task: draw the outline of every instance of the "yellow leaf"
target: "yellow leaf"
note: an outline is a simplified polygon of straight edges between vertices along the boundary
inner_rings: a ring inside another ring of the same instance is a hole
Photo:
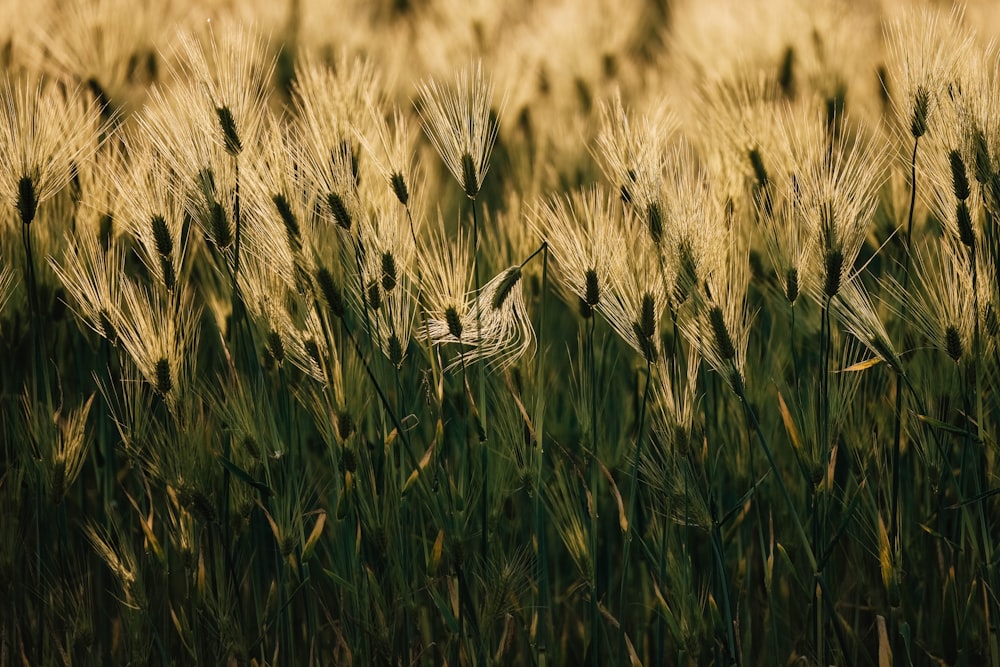
[[[302,550],[302,560],[304,561],[309,559],[316,544],[323,531],[326,521],[327,513],[322,510]]]
[[[878,638],[878,661],[879,667],[892,667],[893,663],[893,657],[884,616],[878,614],[877,618]]]
[[[603,463],[598,460],[601,469],[609,484],[617,505],[619,517],[619,522],[620,528],[623,534],[627,534],[629,523],[622,497],[618,489],[613,477],[608,469]]]
[[[426,469],[431,459],[432,455],[440,436],[443,432],[443,423],[439,420],[437,426],[437,433],[435,438],[418,463],[418,468],[412,471],[405,483],[402,489],[402,493],[405,493],[416,480],[421,472]]]
[[[778,391],[779,408],[785,427],[794,447],[798,450],[802,450],[801,438],[798,431],[791,414],[783,398],[782,394]]]
[[[853,364],[848,367],[835,372],[843,373],[848,372],[858,372],[866,370],[882,362],[880,358],[875,357],[870,359]]]
[[[428,574],[433,575],[436,573],[442,557],[445,533],[443,529],[440,529],[433,546],[428,564]]]

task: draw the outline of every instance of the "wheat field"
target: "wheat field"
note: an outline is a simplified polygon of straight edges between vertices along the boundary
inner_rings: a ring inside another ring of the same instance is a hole
[[[1000,46],[1000,7],[913,0],[510,0],[341,0],[237,1],[7,0],[0,2],[0,468],[0,665],[1000,665]]]

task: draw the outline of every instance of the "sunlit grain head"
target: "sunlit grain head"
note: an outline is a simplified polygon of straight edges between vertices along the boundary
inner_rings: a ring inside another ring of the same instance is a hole
[[[115,322],[121,320],[121,283],[125,270],[125,249],[120,242],[112,241],[105,248],[96,229],[82,227],[73,238],[67,239],[67,246],[61,261],[50,258],[52,268],[71,299],[70,306],[86,326],[113,344],[117,342]]]
[[[136,241],[140,256],[150,275],[168,290],[174,290],[181,277],[187,242],[183,235],[185,216],[185,185],[171,168],[169,158],[159,153],[157,148],[142,139],[129,142],[129,161],[119,172],[117,184],[118,221]]]
[[[901,132],[908,132],[911,139],[918,139],[933,128],[935,111],[951,85],[955,83],[959,68],[972,46],[971,34],[965,25],[961,11],[956,9],[948,13],[940,9],[906,7],[888,28],[886,36],[889,53],[888,66],[891,84],[890,92],[894,95],[893,106]]]
[[[687,340],[736,393],[741,393],[745,378],[746,354],[753,317],[747,302],[747,289],[750,277],[748,252],[744,241],[734,231],[729,234],[725,251],[719,253],[704,266],[704,275],[694,293],[691,308],[680,322],[680,329]]]
[[[364,243],[364,255],[357,260],[360,272],[350,273],[353,283],[349,293],[358,299],[357,312],[364,313],[367,308],[365,323],[372,339],[395,366],[399,366],[405,357],[415,316],[416,295],[421,286],[414,283],[418,275],[416,249],[406,213],[388,190],[383,190],[375,205],[373,214],[362,219],[359,234]]]
[[[453,83],[446,83],[436,80],[422,81],[417,87],[418,99],[416,103],[426,133],[448,169],[461,186],[468,198],[476,199],[490,165],[490,156],[498,133],[498,124],[491,113],[496,103],[501,113],[505,102],[494,100],[494,86],[492,78],[486,75],[480,61],[457,72]]]
[[[832,299],[847,282],[853,278],[857,269],[855,263],[872,225],[880,188],[886,176],[886,152],[876,139],[870,139],[862,135],[849,139],[841,135],[824,154],[817,157],[811,148],[806,148],[807,159],[796,166],[798,192],[801,205],[800,214],[809,230],[810,258],[806,264],[815,270],[802,277],[803,283],[814,297],[820,300]]]
[[[945,243],[928,243],[921,247],[915,256],[913,290],[910,301],[914,306],[912,313],[914,324],[933,348],[945,353],[956,363],[966,363],[974,358],[973,336],[977,314],[969,256],[961,244],[953,240]]]
[[[102,128],[99,108],[78,89],[52,81],[26,79],[22,81],[12,81],[8,79],[0,90],[0,170],[4,174],[0,181],[0,198],[17,212],[17,222],[28,226],[34,219],[39,206],[50,199],[71,181],[75,164],[94,152],[98,146]]]
[[[415,160],[416,134],[414,125],[399,107],[393,107],[390,119],[376,100],[369,100],[368,109],[374,134],[367,136],[360,133],[358,137],[377,171],[398,202],[409,211],[421,211],[421,207],[410,199],[423,193],[419,167]],[[412,220],[416,226],[423,218],[419,215]],[[415,225],[413,233],[418,231]]]
[[[637,114],[624,106],[620,91],[616,92],[610,99],[600,105],[600,129],[597,136],[597,147],[595,155],[608,181],[617,186],[622,201],[633,206],[640,212],[648,212],[652,205],[659,206],[660,184],[663,178],[664,161],[666,157],[668,143],[677,129],[678,122],[665,106],[656,107],[651,114]]]
[[[121,288],[123,304],[118,321],[113,322],[125,352],[141,373],[144,379],[172,409],[177,409],[178,401],[189,389],[193,378],[198,338],[196,326],[200,320],[201,310],[193,301],[193,294],[188,291],[168,294],[161,291],[151,291],[130,281],[123,281]]]
[[[197,107],[204,131],[229,154],[236,156],[245,148],[256,149],[260,136],[274,62],[261,35],[252,26],[226,21],[217,27],[212,21],[205,24],[201,32],[180,33],[173,52],[176,59],[176,78],[192,83],[195,89],[191,102]]]
[[[622,269],[621,264],[628,250],[621,228],[623,214],[616,193],[595,187],[574,192],[564,197],[554,197],[534,209],[528,219],[538,236],[549,244],[549,250],[554,260],[555,276],[575,302],[570,304],[575,307],[581,303],[593,310],[602,303],[602,294],[609,289],[613,274]]]

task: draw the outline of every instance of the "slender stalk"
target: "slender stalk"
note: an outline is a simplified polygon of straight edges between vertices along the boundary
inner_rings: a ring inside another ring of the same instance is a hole
[[[544,247],[538,326],[538,353],[536,358],[535,379],[534,433],[535,437],[533,462],[534,524],[533,528],[536,544],[539,573],[539,589],[537,609],[538,619],[535,643],[536,663],[543,663],[546,657],[549,619],[548,586],[548,564],[546,544],[546,527],[544,522],[542,496],[544,460],[544,358],[545,354],[544,333],[549,252],[547,242]]]
[[[733,371],[737,380],[734,390],[744,406],[745,414],[757,436],[758,441],[765,455],[790,513],[794,527],[799,537],[811,570],[815,574],[817,570],[817,560],[809,538],[797,513],[796,506],[786,485],[771,448],[764,435],[758,418],[746,394],[742,379],[734,367]]]
[[[624,538],[621,583],[619,592],[618,609],[623,610],[629,562],[638,486],[638,470],[644,443],[644,427],[645,413],[650,392],[651,374],[651,362],[647,356],[646,363],[646,377],[637,422],[635,459],[632,466],[627,517],[628,521]],[[624,641],[624,634],[621,639]]]
[[[711,533],[711,541],[716,570],[722,596],[724,618],[726,622],[726,632],[729,654],[729,664],[739,666],[741,662],[737,650],[734,631],[735,620],[733,617],[728,582],[728,578],[726,574],[721,532],[721,526],[715,521]]]
[[[600,645],[599,640],[599,631],[600,615],[598,607],[598,573],[599,569],[598,538],[599,519],[598,504],[598,484],[599,480],[597,402],[596,340],[595,335],[596,315],[591,314],[588,340],[589,356],[588,372],[590,380],[590,407],[591,453],[590,472],[591,516],[590,546],[593,571],[593,577],[591,591],[591,633],[590,652],[591,664],[596,666],[599,662]]]
[[[485,559],[487,555],[489,546],[488,505],[489,493],[489,460],[487,446],[488,439],[485,376],[485,363],[479,363],[477,367],[478,401],[481,465],[482,475],[481,518],[481,555]],[[482,348],[482,332],[481,328],[482,318],[480,299],[481,282],[479,236],[479,225],[476,198],[471,198],[471,203],[473,222],[473,239],[475,292],[477,296],[475,300],[476,334],[476,349]]]
[[[819,432],[820,460],[824,474],[823,490],[819,491],[812,485],[814,512],[814,535],[813,550],[825,548],[827,536],[826,525],[828,516],[832,479],[826,477],[832,453],[830,426],[830,384],[832,349],[831,305],[833,296],[827,296],[822,307],[820,341],[821,368],[819,390]],[[821,594],[819,587],[814,587],[813,607],[816,636],[817,658],[821,663],[826,663],[826,609],[816,597]]]

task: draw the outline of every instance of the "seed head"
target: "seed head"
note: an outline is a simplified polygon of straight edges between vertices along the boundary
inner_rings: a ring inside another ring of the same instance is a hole
[[[23,225],[30,225],[34,219],[36,214],[38,202],[33,179],[29,176],[22,176],[18,182],[17,207]]]
[[[735,347],[726,324],[721,306],[713,305],[709,311],[709,320],[714,336],[715,343],[719,357],[724,360],[729,360],[734,358],[736,353]]]
[[[165,289],[172,291],[176,285],[176,273],[172,261],[169,256],[161,256],[159,260],[164,282]]]
[[[316,340],[310,337],[309,339],[305,340],[303,344],[306,351],[311,360],[318,366],[322,367],[322,357],[319,346]]]
[[[663,221],[662,212],[660,208],[659,203],[654,201],[649,204],[647,211],[647,219],[648,229],[653,242],[657,245],[661,244],[663,233]]]
[[[648,363],[655,364],[657,360],[658,356],[656,344],[653,338],[645,335],[643,325],[638,321],[632,323],[633,332],[637,339],[639,344],[641,353]]]
[[[391,173],[390,178],[390,183],[393,191],[397,198],[404,206],[408,205],[409,198],[409,194],[406,182],[404,177],[399,171]]]
[[[825,277],[824,284],[824,294],[831,298],[839,292],[841,286],[842,274],[844,263],[844,257],[842,251],[838,248],[831,248],[826,252],[824,266]]]
[[[214,242],[217,248],[222,251],[230,247],[233,242],[233,234],[229,224],[226,210],[218,201],[212,201],[209,207],[209,225]]]
[[[374,311],[378,311],[381,307],[382,303],[382,296],[378,280],[373,279],[369,283],[366,289],[367,298],[369,307]]]
[[[235,157],[239,155],[243,148],[237,129],[235,120],[231,110],[228,106],[221,106],[216,108],[216,111],[223,137],[224,145],[226,152]]]
[[[639,325],[639,330],[644,337],[649,338],[653,338],[656,333],[655,299],[651,294],[645,293],[642,298],[641,303]]]
[[[214,505],[206,494],[197,489],[190,489],[182,496],[185,507],[194,516],[206,523],[214,523],[216,516]]]
[[[21,223],[27,227],[34,220],[39,206],[53,197],[77,176],[74,166],[86,161],[100,143],[105,128],[100,117],[100,110],[93,102],[90,95],[80,88],[68,88],[63,81],[42,82],[33,77],[18,77],[16,84],[11,81],[15,78],[12,74],[0,88],[0,175],[0,196],[6,204],[16,210]]]
[[[788,46],[786,49],[779,67],[778,82],[782,92],[789,99],[794,97],[795,91],[794,71],[795,53],[793,46]]]
[[[337,412],[336,419],[336,425],[338,434],[342,440],[346,440],[354,431],[354,421],[350,413],[345,410]],[[356,463],[353,452],[349,449],[345,449],[342,464],[347,471],[354,472]]]
[[[967,175],[965,163],[958,150],[953,149],[949,153],[949,161],[951,169],[953,189],[956,199],[963,202],[970,196],[970,186]]]
[[[505,273],[503,279],[499,282],[490,302],[493,310],[499,310],[504,304],[513,289],[521,279],[522,273],[520,266],[517,266],[508,268]]]
[[[267,335],[267,349],[276,362],[281,363],[285,357],[285,351],[281,335],[277,330],[272,328],[269,331]]]
[[[301,230],[297,219],[286,197],[282,193],[273,195],[272,200],[283,223],[290,249],[295,252],[301,249]]]
[[[404,355],[402,345],[399,338],[395,333],[391,333],[388,340],[388,357],[393,366],[397,367],[401,364]]]
[[[479,184],[477,181],[475,166],[472,156],[468,153],[464,153],[461,158],[462,172],[462,177],[461,181],[466,194],[470,199],[474,199],[477,195],[479,190]]]
[[[948,325],[945,329],[945,341],[947,354],[956,362],[960,360],[963,354],[963,344],[961,336],[957,327],[953,325]]]
[[[598,305],[600,301],[600,292],[598,276],[596,270],[592,268],[586,271],[585,276],[585,294],[584,301],[588,306],[592,308]]]
[[[489,167],[489,161],[499,127],[496,116],[490,110],[494,89],[493,82],[484,74],[481,62],[458,73],[454,87],[448,88],[434,81],[418,84],[420,102],[417,106],[425,131],[449,170],[460,183],[468,197],[473,198],[477,196]]]
[[[173,251],[173,241],[165,219],[160,215],[153,215],[151,221],[151,227],[156,250],[161,258],[170,258]]]
[[[635,185],[637,181],[637,175],[634,169],[628,168],[626,171],[626,179],[620,187],[620,197],[623,203],[627,204],[631,204],[633,200],[632,189]]]
[[[382,289],[387,293],[391,292],[397,284],[397,269],[394,257],[391,251],[383,251],[381,258],[381,265],[382,275],[381,279]]]
[[[922,85],[918,85],[912,100],[912,113],[910,125],[910,130],[913,137],[917,140],[927,132],[927,119],[929,107],[930,97],[929,91]]]
[[[327,203],[336,223],[342,228],[349,231],[352,226],[352,219],[343,199],[339,194],[332,192],[327,195]]]
[[[960,242],[970,249],[975,247],[975,235],[971,218],[971,214],[966,201],[960,200],[957,205],[956,210],[956,219]]]
[[[756,179],[759,187],[766,187],[769,181],[768,176],[759,148],[754,148],[749,151],[748,156]]]
[[[448,306],[445,311],[445,317],[449,334],[460,341],[463,331],[463,327],[462,322],[457,310],[454,306]]]
[[[980,128],[976,127],[973,131],[972,137],[973,151],[974,155],[975,177],[978,183],[985,185],[991,181],[993,175],[992,170],[992,165],[988,145],[984,133]]]
[[[322,267],[317,270],[316,277],[317,283],[322,294],[332,314],[338,319],[343,319],[345,312],[345,304],[343,294],[339,286],[333,276],[328,269]]]
[[[173,386],[169,361],[165,358],[161,358],[155,362],[155,389],[164,397],[168,395]]]
[[[790,304],[794,304],[798,296],[800,287],[799,282],[799,273],[797,268],[793,266],[794,267],[789,267],[786,273],[785,288],[785,295]]]

